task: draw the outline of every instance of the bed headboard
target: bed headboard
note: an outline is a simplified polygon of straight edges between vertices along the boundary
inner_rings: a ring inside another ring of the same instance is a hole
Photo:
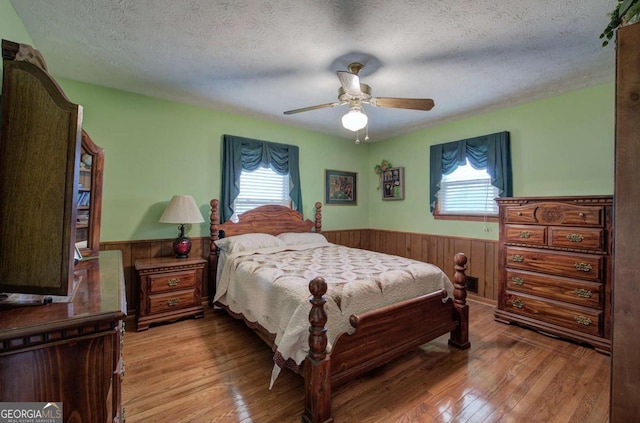
[[[321,209],[323,205],[319,202],[315,202],[315,213],[314,220],[303,220],[302,214],[288,207],[276,205],[269,205],[261,206],[240,215],[238,222],[227,221],[220,224],[219,211],[219,199],[214,199],[209,202],[211,207],[210,222],[210,251],[209,258],[210,280],[210,287],[215,286],[218,250],[214,242],[220,238],[220,231],[224,231],[224,237],[249,233],[265,233],[276,235],[286,232],[321,232],[322,222]],[[210,298],[213,293],[209,292]]]
[[[213,199],[210,203],[211,207],[210,224],[210,232],[212,242],[219,239],[219,230],[223,230],[226,236],[230,236],[257,232],[275,235],[286,232],[309,232],[313,230],[318,233],[321,232],[321,202],[315,203],[315,221],[309,220],[303,220],[302,214],[297,211],[287,207],[276,205],[269,205],[261,206],[246,212],[240,215],[238,222],[227,221],[223,223],[219,223],[219,200]]]

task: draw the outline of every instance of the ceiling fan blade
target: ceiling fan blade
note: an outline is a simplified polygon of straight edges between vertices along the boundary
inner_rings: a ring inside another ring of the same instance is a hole
[[[337,75],[339,79],[343,89],[347,94],[352,95],[359,95],[362,93],[361,89],[358,75],[350,72],[344,71],[336,71]]]
[[[286,115],[294,114],[309,111],[314,110],[331,107],[335,107],[341,105],[341,103],[339,102],[334,102],[332,103],[327,103],[308,107],[302,108],[286,111],[283,113]]]
[[[430,111],[434,106],[434,101],[430,99],[397,98],[379,97],[371,98],[370,102],[372,105],[380,107],[408,109]]]

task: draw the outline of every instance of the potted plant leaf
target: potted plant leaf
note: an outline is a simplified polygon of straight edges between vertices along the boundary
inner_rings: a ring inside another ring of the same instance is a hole
[[[599,38],[603,39],[602,46],[606,46],[613,37],[616,29],[621,26],[637,22],[640,18],[640,0],[619,0],[617,6],[612,12],[608,14],[610,18],[610,22]]]

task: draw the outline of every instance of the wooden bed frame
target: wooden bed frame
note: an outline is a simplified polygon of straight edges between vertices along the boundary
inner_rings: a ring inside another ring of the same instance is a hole
[[[326,351],[327,343],[326,327],[327,315],[324,308],[327,285],[321,276],[309,282],[311,309],[309,316],[309,355],[300,369],[305,381],[305,406],[302,421],[308,423],[319,423],[334,422],[331,413],[331,390],[336,387],[362,374],[445,334],[450,333],[449,345],[465,350],[471,346],[468,340],[468,311],[465,273],[467,258],[462,252],[455,255],[454,300],[441,301],[448,296],[444,290],[421,296],[365,313],[351,316],[350,323],[356,331],[351,335],[344,333],[338,337],[330,354]],[[299,212],[285,207],[273,205],[262,206],[241,215],[237,223],[229,222],[219,223],[219,201],[215,199],[210,202],[211,208],[210,223],[211,241],[209,261],[209,299],[213,299],[215,292],[218,252],[214,241],[222,237],[258,232],[276,235],[285,232],[321,232],[321,203],[315,203],[315,221],[305,220]],[[251,328],[256,325],[246,322]],[[241,317],[231,312],[234,317]]]

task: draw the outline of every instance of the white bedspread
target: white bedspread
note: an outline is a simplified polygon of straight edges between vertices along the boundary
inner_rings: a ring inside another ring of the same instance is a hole
[[[308,352],[308,315],[311,307],[308,285],[311,280],[321,275],[328,284],[326,309],[328,317],[327,330],[329,352],[339,333],[354,331],[349,322],[350,315],[364,312],[445,288],[449,297],[453,297],[453,285],[441,269],[431,264],[395,256],[330,244],[322,243],[264,249],[224,255],[220,263],[219,276],[214,300],[226,305],[235,313],[241,313],[249,321],[257,323],[276,336],[275,343],[278,351],[285,360],[291,358],[298,364],[303,362]],[[275,381],[280,369],[276,366],[273,373],[271,384]]]

